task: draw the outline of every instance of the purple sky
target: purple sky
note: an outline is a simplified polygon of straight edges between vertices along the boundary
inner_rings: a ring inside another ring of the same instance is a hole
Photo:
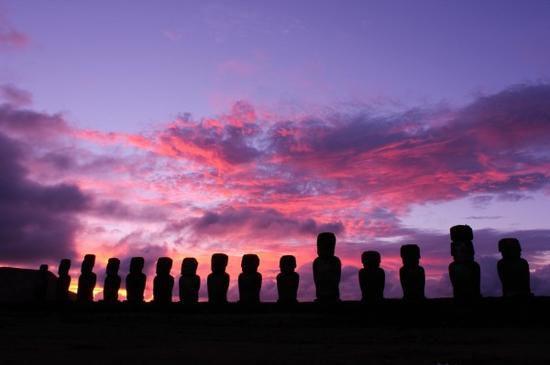
[[[260,252],[269,298],[279,255],[295,253],[307,279],[316,231],[330,228],[338,233],[340,254],[349,273],[343,295],[356,296],[355,275],[362,250],[376,248],[384,253],[383,264],[389,272],[399,268],[398,248],[401,243],[418,242],[424,250],[425,265],[432,273],[428,293],[446,295],[444,272],[449,259],[447,231],[450,225],[467,223],[480,233],[479,260],[486,270],[485,293],[499,293],[494,271],[497,238],[514,234],[524,243],[524,255],[532,261],[535,292],[550,294],[546,279],[550,278],[550,231],[548,225],[550,169],[550,1],[279,1],[275,2],[141,1],[0,1],[0,148],[5,152],[0,163],[9,178],[0,179],[0,213],[1,263],[34,266],[43,260],[54,265],[60,256],[78,257],[87,252],[100,252],[99,272],[108,256],[144,255],[153,260],[161,254],[198,256],[204,264],[213,250],[227,251],[234,259],[233,273],[238,273],[238,257],[247,251]],[[388,295],[400,296],[397,285],[390,280]],[[306,282],[303,297],[311,295]]]

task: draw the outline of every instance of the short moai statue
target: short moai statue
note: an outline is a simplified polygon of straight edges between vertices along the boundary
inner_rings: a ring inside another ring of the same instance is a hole
[[[400,253],[403,265],[400,269],[399,273],[401,286],[403,291],[403,299],[409,301],[417,301],[425,299],[425,272],[422,266],[418,265],[421,257],[419,245],[413,244],[408,244],[401,246]]]
[[[480,285],[480,267],[478,263],[474,261],[474,257],[475,253],[473,245],[473,230],[467,225],[457,225],[450,228],[451,244],[451,254],[453,257],[453,261],[449,266],[449,274],[453,289],[453,294],[455,299],[461,301],[471,301],[481,298]]]
[[[56,288],[55,295],[57,303],[65,303],[69,301],[69,290],[71,279],[69,272],[71,265],[71,259],[61,259],[58,269],[58,277],[56,281]]]
[[[339,286],[341,275],[341,262],[339,258],[335,256],[336,236],[331,232],[323,232],[318,235],[317,240],[317,252],[318,256],[313,263],[313,273],[316,290],[316,301],[327,303],[336,302],[340,300]]]
[[[181,276],[179,280],[179,294],[181,303],[189,304],[198,303],[200,284],[200,277],[196,274],[198,263],[196,259],[191,257],[187,257],[182,261],[181,270]]]
[[[367,302],[376,302],[382,300],[385,284],[385,272],[380,266],[381,258],[379,252],[375,251],[366,251],[362,253],[361,258],[363,268],[359,270],[359,281],[362,294],[362,301]]]
[[[95,264],[95,255],[91,254],[86,254],[81,266],[81,274],[78,280],[77,301],[82,302],[93,302],[93,291],[95,287],[97,278],[95,273],[93,272],[93,268]]]
[[[164,304],[171,303],[172,299],[172,295],[174,283],[174,278],[170,274],[173,262],[171,258],[167,257],[162,257],[157,260],[156,271],[156,275],[154,279],[153,286],[153,301],[158,304]]]
[[[287,304],[297,303],[297,294],[299,283],[299,274],[295,270],[297,265],[295,256],[290,255],[285,255],[281,257],[279,262],[280,272],[277,277],[278,303]]]
[[[227,293],[229,285],[230,277],[226,270],[228,262],[228,256],[222,253],[214,253],[211,258],[211,272],[207,278],[208,302],[212,304],[222,304],[227,303]]]
[[[35,299],[40,302],[44,302],[48,299],[49,277],[49,268],[47,264],[42,264],[39,268],[37,275],[35,286]]]
[[[132,257],[130,262],[130,266],[129,273],[126,277],[126,282],[127,300],[129,303],[138,304],[144,302],[144,293],[146,282],[146,276],[143,272],[144,264],[145,262],[143,257]]]
[[[103,294],[105,302],[112,303],[118,302],[118,294],[120,287],[121,283],[121,279],[118,273],[120,265],[120,260],[117,258],[109,258],[106,268],[106,276],[104,282],[104,290]]]
[[[497,266],[498,274],[502,284],[502,292],[504,297],[526,297],[531,296],[529,263],[521,257],[521,246],[519,240],[515,238],[504,238],[499,241],[498,246],[499,251],[503,257],[498,261]]]
[[[255,304],[260,302],[260,293],[262,282],[262,276],[258,271],[260,260],[256,254],[244,254],[241,263],[242,272],[238,278],[239,302],[245,304]]]

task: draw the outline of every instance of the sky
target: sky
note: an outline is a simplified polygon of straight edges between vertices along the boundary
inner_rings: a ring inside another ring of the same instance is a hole
[[[363,250],[380,250],[387,278],[386,297],[401,297],[398,275],[401,244],[419,243],[427,276],[427,294],[432,297],[452,294],[446,268],[451,260],[448,230],[454,224],[470,224],[475,233],[476,258],[482,268],[482,294],[501,295],[496,269],[498,239],[517,236],[530,263],[533,292],[550,296],[550,229],[549,222],[550,185],[550,2],[544,1],[234,1],[0,1],[0,265],[34,268],[47,262],[55,273],[60,258],[73,258],[73,290],[84,253],[97,253],[96,271],[100,279],[95,295],[99,298],[108,257],[122,258],[121,274],[125,276],[131,256],[145,256],[149,296],[156,258],[167,255],[174,259],[173,276],[178,276],[182,258],[192,256],[198,258],[203,298],[211,253],[227,252],[232,283],[230,299],[238,299],[235,286],[243,253],[256,253],[261,257],[262,300],[275,300],[279,257],[288,253],[297,256],[302,301],[315,297],[311,269],[317,233],[328,230],[337,233],[337,253],[343,264],[341,290],[343,299],[359,299],[357,275]]]

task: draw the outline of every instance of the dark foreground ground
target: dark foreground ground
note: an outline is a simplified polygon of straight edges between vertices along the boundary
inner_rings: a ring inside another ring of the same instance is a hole
[[[446,300],[431,300],[421,305],[407,305],[399,301],[388,301],[378,306],[365,306],[355,302],[346,302],[334,307],[323,307],[307,302],[293,308],[282,308],[270,303],[253,308],[244,308],[234,304],[221,308],[212,308],[205,304],[189,307],[177,305],[161,308],[150,305],[134,308],[123,305],[112,307],[97,303],[90,307],[49,308],[19,305],[0,306],[0,363],[105,364],[115,363],[126,364],[167,363],[192,364],[310,364],[550,364],[550,298],[536,298],[527,303],[510,303],[488,298],[475,305],[458,305]]]

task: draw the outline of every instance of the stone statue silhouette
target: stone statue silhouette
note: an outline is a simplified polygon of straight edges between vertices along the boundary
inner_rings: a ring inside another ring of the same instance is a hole
[[[44,302],[48,299],[49,277],[50,273],[49,272],[49,268],[47,264],[42,264],[39,268],[36,279],[34,291],[35,300],[40,302]]]
[[[227,293],[229,285],[230,277],[228,273],[226,273],[226,269],[228,262],[228,256],[222,253],[214,253],[211,257],[211,272],[207,278],[208,302],[214,304],[222,304],[227,303]]]
[[[502,284],[502,292],[504,297],[527,297],[531,295],[530,282],[530,276],[529,265],[527,261],[521,257],[521,246],[519,240],[515,238],[504,238],[499,241],[498,246],[499,251],[503,257],[498,261],[497,266],[498,274]]]
[[[340,299],[339,285],[341,276],[341,263],[339,258],[334,255],[335,252],[336,238],[333,232],[323,232],[318,235],[317,240],[317,252],[318,256],[313,263],[313,272],[316,291],[316,301],[328,303],[339,301]]]
[[[260,263],[260,260],[258,256],[254,254],[244,254],[241,263],[242,273],[238,276],[239,302],[245,304],[255,304],[260,302],[260,293],[262,282],[262,275],[257,271]]]
[[[366,251],[362,253],[361,258],[363,268],[359,270],[359,279],[362,296],[362,301],[367,302],[375,302],[383,299],[383,295],[385,283],[385,272],[380,266],[381,258],[379,252],[375,251]]]
[[[191,257],[187,257],[182,261],[181,270],[181,276],[179,280],[179,289],[180,301],[187,304],[194,303],[198,303],[200,284],[200,277],[196,274],[198,263],[196,259]]]
[[[120,265],[120,260],[117,258],[109,258],[106,268],[106,276],[104,282],[104,290],[103,294],[105,302],[112,303],[118,302],[118,294],[120,287],[121,279],[118,273]]]
[[[469,301],[481,298],[480,287],[480,268],[478,263],[474,261],[473,233],[472,229],[467,225],[457,225],[450,228],[451,244],[451,254],[454,260],[449,266],[449,274],[453,289],[454,299],[461,301]]]
[[[93,291],[95,287],[97,278],[95,273],[93,272],[93,268],[95,264],[95,255],[91,254],[86,254],[81,266],[81,275],[79,276],[77,294],[77,301],[82,302],[93,302]]]
[[[409,301],[416,301],[425,299],[425,272],[422,266],[419,265],[420,256],[420,250],[419,245],[411,244],[401,246],[400,253],[403,265],[400,269],[399,273],[401,286],[403,291],[403,299]]]
[[[287,304],[297,303],[297,294],[299,283],[299,274],[295,270],[297,265],[295,256],[290,255],[285,255],[281,257],[279,262],[280,272],[277,277],[278,303]]]
[[[68,302],[69,298],[69,290],[71,279],[69,272],[71,265],[71,259],[61,259],[58,269],[58,277],[56,281],[56,286],[55,297],[57,302],[62,303]]]
[[[133,257],[130,262],[130,266],[129,273],[126,277],[126,281],[127,301],[130,303],[142,303],[144,299],[144,293],[146,282],[146,276],[143,272],[144,264],[144,257]]]
[[[173,262],[171,258],[167,257],[162,257],[157,260],[156,272],[156,276],[153,283],[153,301],[158,304],[166,304],[172,302],[172,295],[174,283],[174,278],[170,274]]]

